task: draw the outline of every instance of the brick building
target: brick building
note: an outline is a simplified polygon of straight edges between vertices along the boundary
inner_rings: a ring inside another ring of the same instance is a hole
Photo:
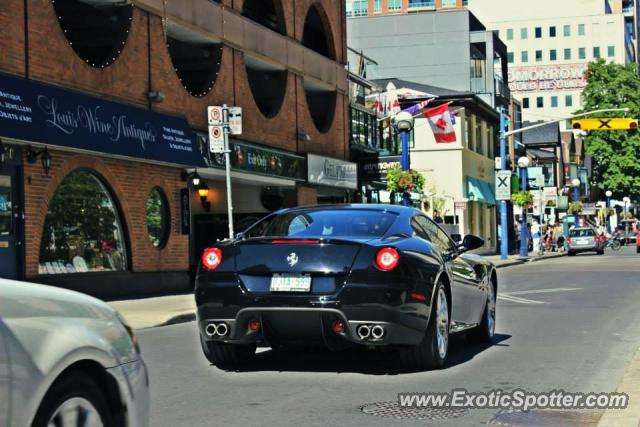
[[[3,0],[0,4],[0,264],[0,276],[59,285],[104,297],[186,290],[201,247],[225,236],[227,227],[223,159],[208,153],[206,106],[226,104],[243,107],[243,133],[231,140],[235,223],[237,231],[256,218],[278,207],[347,198],[355,185],[317,179],[316,171],[306,165],[311,154],[315,163],[349,167],[346,84],[345,2],[338,0],[128,0]],[[195,188],[193,179],[196,172],[202,182]]]

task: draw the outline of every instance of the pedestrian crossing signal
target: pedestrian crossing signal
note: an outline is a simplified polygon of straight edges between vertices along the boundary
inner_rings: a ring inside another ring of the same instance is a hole
[[[589,119],[572,120],[572,128],[575,130],[638,130],[638,119],[620,118],[591,118]]]

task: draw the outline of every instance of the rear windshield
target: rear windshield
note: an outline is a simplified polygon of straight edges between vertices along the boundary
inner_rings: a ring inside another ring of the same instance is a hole
[[[395,213],[373,210],[339,209],[315,209],[313,210],[288,212],[266,218],[247,231],[245,238],[272,237],[367,237],[374,238],[383,236],[397,217]]]
[[[570,231],[570,236],[573,237],[590,237],[595,235],[594,231],[591,229],[575,229]]]

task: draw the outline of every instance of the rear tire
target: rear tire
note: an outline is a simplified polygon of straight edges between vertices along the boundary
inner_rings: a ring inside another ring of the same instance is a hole
[[[400,355],[403,365],[408,368],[421,370],[442,368],[445,364],[448,353],[449,333],[449,314],[450,310],[445,288],[442,282],[438,282],[436,288],[431,306],[431,312],[426,332],[422,341],[416,345],[401,349]]]
[[[611,247],[613,251],[618,251],[621,249],[622,245],[620,241],[618,240],[613,240],[611,244]]]
[[[249,362],[255,357],[256,345],[248,345],[221,343],[217,342],[205,341],[201,335],[200,339],[204,355],[210,363],[220,368],[234,368],[245,364]]]
[[[575,252],[569,251],[568,251],[567,255],[570,256],[575,256],[576,254]]]
[[[89,417],[87,421],[93,421],[95,425],[101,425],[105,427],[116,427],[115,423],[105,395],[96,382],[84,373],[75,371],[64,375],[55,381],[43,399],[31,427],[45,427],[53,425],[66,426],[65,422],[75,414],[77,418],[77,425],[80,425],[80,418]]]
[[[496,298],[494,285],[491,281],[489,284],[489,291],[487,296],[487,300],[481,323],[476,327],[467,332],[466,337],[471,343],[490,343],[493,339],[495,331],[496,309]]]
[[[597,255],[602,255],[604,254],[604,250],[598,250],[597,253]]]
[[[640,255],[640,246],[637,246],[637,253],[639,253]]]

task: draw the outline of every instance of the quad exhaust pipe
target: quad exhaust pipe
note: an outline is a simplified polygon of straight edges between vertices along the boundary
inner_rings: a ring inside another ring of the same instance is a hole
[[[371,325],[363,324],[358,327],[356,331],[359,338],[364,341],[366,340],[375,341],[381,340],[385,336],[386,332],[385,328],[380,325]]]
[[[226,336],[229,332],[229,328],[227,324],[223,322],[212,322],[207,324],[205,328],[205,332],[208,337],[222,337]]]

